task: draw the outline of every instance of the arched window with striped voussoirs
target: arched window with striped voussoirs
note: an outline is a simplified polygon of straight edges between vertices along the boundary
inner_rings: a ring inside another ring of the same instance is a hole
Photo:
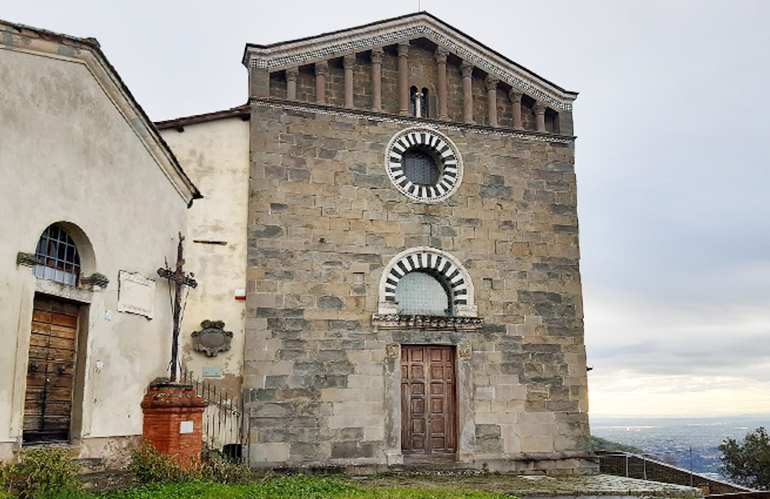
[[[477,317],[477,312],[474,296],[474,287],[469,272],[456,257],[439,249],[428,247],[419,247],[406,250],[393,257],[384,270],[380,281],[379,314],[450,316]]]

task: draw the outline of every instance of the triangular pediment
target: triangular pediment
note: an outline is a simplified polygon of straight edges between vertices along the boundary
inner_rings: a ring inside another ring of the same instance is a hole
[[[401,42],[424,38],[445,49],[452,54],[519,90],[556,109],[569,110],[578,93],[565,90],[521,66],[426,12],[422,12],[317,36],[267,45],[247,44],[242,62],[248,67],[257,67],[275,71],[340,57],[349,54],[397,44]]]
[[[157,130],[129,91],[117,72],[104,55],[97,40],[92,38],[80,38],[0,20],[0,50],[7,50],[84,65],[108,98],[120,113],[126,123],[142,142],[166,177],[183,199],[188,203],[193,199],[201,197],[200,193],[184,171],[171,151],[160,136]]]

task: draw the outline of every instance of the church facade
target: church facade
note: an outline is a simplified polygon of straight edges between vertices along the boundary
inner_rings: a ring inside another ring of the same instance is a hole
[[[14,376],[0,384],[0,458],[7,459],[23,444],[65,440],[79,448],[81,457],[105,456],[135,444],[142,432],[139,402],[149,381],[167,371],[171,321],[166,284],[157,277],[157,267],[175,259],[177,230],[186,233],[186,269],[194,272],[199,287],[190,290],[183,323],[182,364],[228,393],[242,393],[250,418],[249,462],[257,467],[378,469],[421,465],[531,472],[591,472],[576,199],[572,103],[578,95],[549,82],[429,14],[418,13],[323,35],[270,45],[247,45],[242,59],[248,73],[248,104],[228,110],[151,124],[94,42],[3,23],[0,64],[15,70],[2,72],[3,125],[15,138],[0,142],[0,153],[14,161],[3,196],[8,215],[0,218],[6,238],[0,245],[7,286],[0,293],[0,337],[15,348],[0,353],[0,364]],[[201,346],[200,331],[218,327],[224,344]],[[35,197],[11,186],[53,184],[58,188]],[[152,226],[117,228],[114,221],[153,220]]]
[[[224,259],[241,250],[246,258],[233,263],[240,273],[246,301],[234,302],[230,294],[221,300],[231,311],[233,331],[243,331],[242,369],[236,369],[238,350],[219,360],[188,355],[187,360],[203,369],[221,364],[224,385],[240,384],[252,413],[251,463],[258,467],[373,466],[450,463],[504,470],[577,472],[590,469],[586,374],[579,261],[572,104],[576,96],[511,61],[425,12],[319,36],[265,46],[247,45],[242,61],[249,71],[249,104],[226,111],[157,124],[206,198],[196,208],[247,213],[245,232],[230,234],[226,245],[192,245],[191,262],[215,251]],[[221,188],[207,192],[206,180],[233,151],[208,155],[200,140],[228,129],[248,138],[236,154],[250,158],[240,168],[220,167],[228,178],[248,178],[248,194],[237,199]],[[198,241],[214,241],[221,224],[211,220],[190,227]],[[199,328],[197,317],[184,327],[189,331]],[[232,307],[242,307],[241,321]]]

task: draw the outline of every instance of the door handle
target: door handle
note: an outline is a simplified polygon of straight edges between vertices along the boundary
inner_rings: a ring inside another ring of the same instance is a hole
[[[37,372],[39,369],[39,367],[37,363],[33,362],[30,365],[30,370],[34,372]]]
[[[64,374],[66,370],[65,366],[59,366],[57,370],[58,374]]]

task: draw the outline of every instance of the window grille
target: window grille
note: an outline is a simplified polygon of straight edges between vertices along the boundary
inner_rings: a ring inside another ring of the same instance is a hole
[[[429,153],[420,150],[410,149],[404,153],[402,161],[404,173],[408,180],[417,185],[428,185],[433,186],[437,184],[441,175],[441,171],[437,163]]]
[[[427,272],[414,271],[405,275],[398,283],[396,290],[397,313],[403,315],[419,315],[448,316],[452,315],[451,303],[449,295],[444,285],[435,277]]]
[[[80,269],[80,259],[77,247],[72,239],[64,229],[56,225],[50,225],[42,234],[37,245],[36,254],[39,264],[34,267],[34,275],[37,277],[75,286],[79,285]]]

